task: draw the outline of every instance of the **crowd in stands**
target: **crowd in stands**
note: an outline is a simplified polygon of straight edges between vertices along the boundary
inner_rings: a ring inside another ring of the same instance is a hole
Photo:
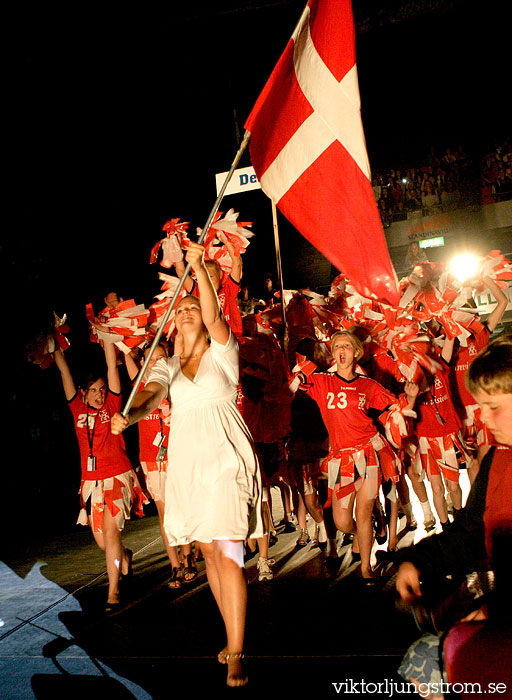
[[[488,148],[479,163],[469,156],[461,145],[454,150],[448,147],[442,156],[438,156],[433,149],[426,164],[403,170],[393,169],[383,172],[377,172],[372,179],[372,186],[383,224],[388,227],[393,221],[429,215],[474,203],[489,204],[512,198],[512,146],[508,138]]]

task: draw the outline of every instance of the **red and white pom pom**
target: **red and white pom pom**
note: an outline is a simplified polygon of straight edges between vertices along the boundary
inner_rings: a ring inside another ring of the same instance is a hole
[[[502,255],[500,250],[493,250],[483,259],[479,274],[482,279],[482,285],[483,283],[483,277],[488,277],[495,281],[496,285],[504,289],[508,287],[508,282],[512,281],[512,263]]]
[[[174,263],[179,262],[183,260],[183,254],[182,250],[183,244],[189,224],[189,222],[180,222],[180,218],[173,218],[165,223],[162,230],[166,232],[166,237],[157,242],[152,248],[150,256],[150,264],[157,262],[160,247],[163,254],[160,264],[162,267],[171,268]]]
[[[59,349],[63,351],[67,350],[71,346],[65,334],[71,330],[67,324],[67,317],[65,313],[63,317],[59,317],[54,311],[54,319],[53,323],[54,331],[54,337],[57,345]]]
[[[53,363],[54,359],[53,354],[57,348],[57,345],[55,339],[51,334],[46,336],[40,336],[27,345],[27,358],[30,363],[40,366],[41,369],[46,369]]]
[[[252,222],[237,222],[239,214],[230,209],[222,219],[222,212],[216,213],[205,237],[203,243],[205,250],[205,258],[217,261],[225,272],[230,272],[232,265],[232,260],[225,247],[227,242],[234,247],[234,256],[238,257],[245,252],[250,243],[249,239],[254,236],[253,232],[248,230],[246,227],[252,226]],[[200,237],[203,230],[198,228],[197,232]]]
[[[328,301],[324,296],[309,290],[301,290],[301,293],[307,298],[314,313],[313,321],[315,328],[315,334],[318,339],[322,341],[328,340],[334,331],[339,328],[339,314],[331,310],[328,305]]]
[[[383,415],[386,438],[395,449],[401,449],[403,445],[404,440],[410,436],[413,430],[414,420],[417,416],[416,412],[409,408],[407,398],[405,394],[401,394],[399,398],[399,403],[393,407]]]
[[[317,366],[311,361],[304,356],[296,352],[296,364],[292,370],[292,375],[288,382],[289,389],[293,394],[297,391],[302,382],[300,376],[303,375],[307,378],[316,370]]]
[[[149,319],[148,321],[151,331],[155,333],[160,327],[163,321],[163,318],[176,291],[179,282],[179,278],[159,272],[159,279],[163,281],[161,293],[155,296],[158,301],[149,306]],[[174,307],[169,315],[162,333],[168,340],[175,329],[175,309],[180,300],[187,295],[186,289],[182,288],[179,294]]]
[[[86,304],[86,315],[91,325],[91,341],[101,343],[114,343],[120,350],[126,354],[136,347],[143,345],[145,341],[146,327],[149,317],[149,310],[145,309],[144,305],[136,305],[133,299],[122,302],[114,307],[104,309],[99,316],[95,317],[92,304]]]
[[[53,316],[52,331],[46,335],[40,335],[31,343],[27,347],[27,357],[29,361],[34,364],[39,365],[41,369],[47,369],[54,361],[54,352],[58,349],[65,351],[71,346],[65,334],[69,332],[70,329],[66,322],[66,314],[61,319],[54,311]]]

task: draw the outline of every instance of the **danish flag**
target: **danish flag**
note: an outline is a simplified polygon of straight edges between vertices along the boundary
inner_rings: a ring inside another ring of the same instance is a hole
[[[360,294],[398,304],[397,278],[390,260],[381,221],[371,186],[369,165],[360,111],[360,100],[355,57],[355,34],[350,0],[310,0],[293,34],[246,122],[245,127],[252,134],[249,146],[252,163],[262,188],[296,229],[326,256],[334,266],[343,271]]]

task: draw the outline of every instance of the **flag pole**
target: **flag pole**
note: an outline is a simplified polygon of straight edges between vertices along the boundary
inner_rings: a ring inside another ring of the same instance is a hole
[[[191,264],[188,262],[183,274],[179,281],[171,301],[163,317],[154,339],[126,403],[121,414],[126,418],[129,412],[154,351],[159,342],[166,324],[175,305],[179,294],[184,286],[187,277],[191,269]],[[201,245],[202,244],[214,217],[218,210],[228,184],[250,139],[250,132],[246,130],[241,143],[214,204],[197,242]]]
[[[280,246],[277,215],[277,210],[275,202],[271,199],[274,236],[277,269],[281,300],[282,315],[284,326],[284,330],[283,339],[285,354],[287,354],[289,336],[286,318],[283,280]]]

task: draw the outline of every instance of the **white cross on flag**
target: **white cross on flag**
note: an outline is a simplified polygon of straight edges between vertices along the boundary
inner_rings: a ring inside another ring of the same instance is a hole
[[[390,260],[383,230],[370,182],[370,170],[362,125],[355,53],[355,34],[350,0],[310,0],[293,34],[246,122],[245,128],[251,132],[250,149],[252,163],[262,188],[296,229],[326,256],[332,264],[346,275],[359,293],[394,304],[398,303],[397,278]]]

